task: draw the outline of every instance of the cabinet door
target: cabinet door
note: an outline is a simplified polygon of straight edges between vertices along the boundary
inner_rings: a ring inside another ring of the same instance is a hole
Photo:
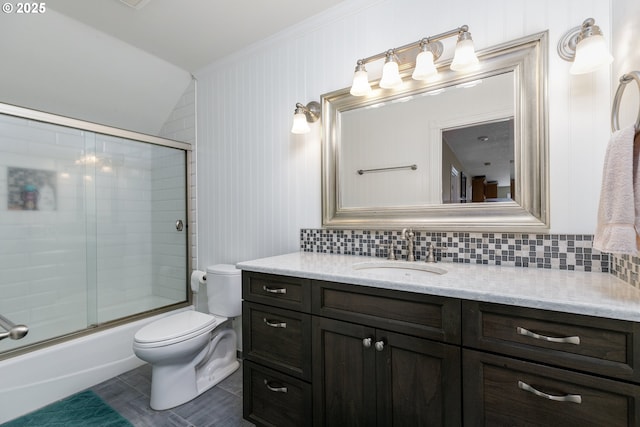
[[[312,327],[313,378],[314,426],[338,426],[342,427],[357,426],[370,427],[376,425],[375,370],[374,329],[354,324],[314,316]],[[363,345],[363,339],[372,339]]]
[[[461,426],[461,390],[460,349],[454,346],[377,329],[375,344],[378,385],[377,392],[378,425],[387,426]]]
[[[501,425],[534,427],[561,426],[571,427],[602,426],[613,427],[640,426],[640,386],[518,360],[465,349],[463,355],[464,394],[463,399],[465,425],[474,426],[491,426]]]
[[[311,426],[312,415],[311,410],[311,387],[308,383],[246,360],[243,363],[243,414],[244,418],[259,426],[300,427]]]

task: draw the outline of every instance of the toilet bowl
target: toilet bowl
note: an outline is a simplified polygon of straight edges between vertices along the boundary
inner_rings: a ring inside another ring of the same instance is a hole
[[[230,318],[241,315],[241,272],[232,265],[218,265],[207,268],[206,281],[209,312],[213,309],[218,313],[207,314],[196,311],[185,311],[162,318],[143,327],[134,336],[133,350],[137,357],[149,363],[152,367],[152,379],[150,407],[156,410],[164,410],[186,403],[218,383],[236,370],[239,366],[236,355],[237,341],[236,334],[232,327]]]

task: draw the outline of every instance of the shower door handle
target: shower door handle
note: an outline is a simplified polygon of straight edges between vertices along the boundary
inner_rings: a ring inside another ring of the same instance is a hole
[[[180,232],[181,231],[183,231],[184,225],[182,220],[177,220],[176,223],[176,230]]]
[[[0,327],[6,330],[4,332],[0,332],[0,340],[7,338],[10,338],[16,340],[20,339],[27,335],[28,331],[28,327],[25,325],[17,325],[12,322],[8,319],[1,315],[0,316]]]

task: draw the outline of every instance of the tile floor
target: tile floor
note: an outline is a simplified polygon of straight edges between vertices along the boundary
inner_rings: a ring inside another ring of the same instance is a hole
[[[90,388],[113,408],[137,427],[147,426],[152,427],[249,427],[254,425],[242,419],[242,366],[235,372],[216,386],[184,405],[165,411],[156,411],[150,408],[149,399],[151,384],[151,366],[147,364]]]

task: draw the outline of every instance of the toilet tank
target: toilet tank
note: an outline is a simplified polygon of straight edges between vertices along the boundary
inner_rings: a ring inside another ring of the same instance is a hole
[[[241,305],[242,297],[241,274],[241,270],[235,268],[235,265],[225,264],[219,264],[207,267],[206,274],[206,285],[208,301],[208,309],[211,314],[227,317],[235,317],[240,316],[242,312]]]

